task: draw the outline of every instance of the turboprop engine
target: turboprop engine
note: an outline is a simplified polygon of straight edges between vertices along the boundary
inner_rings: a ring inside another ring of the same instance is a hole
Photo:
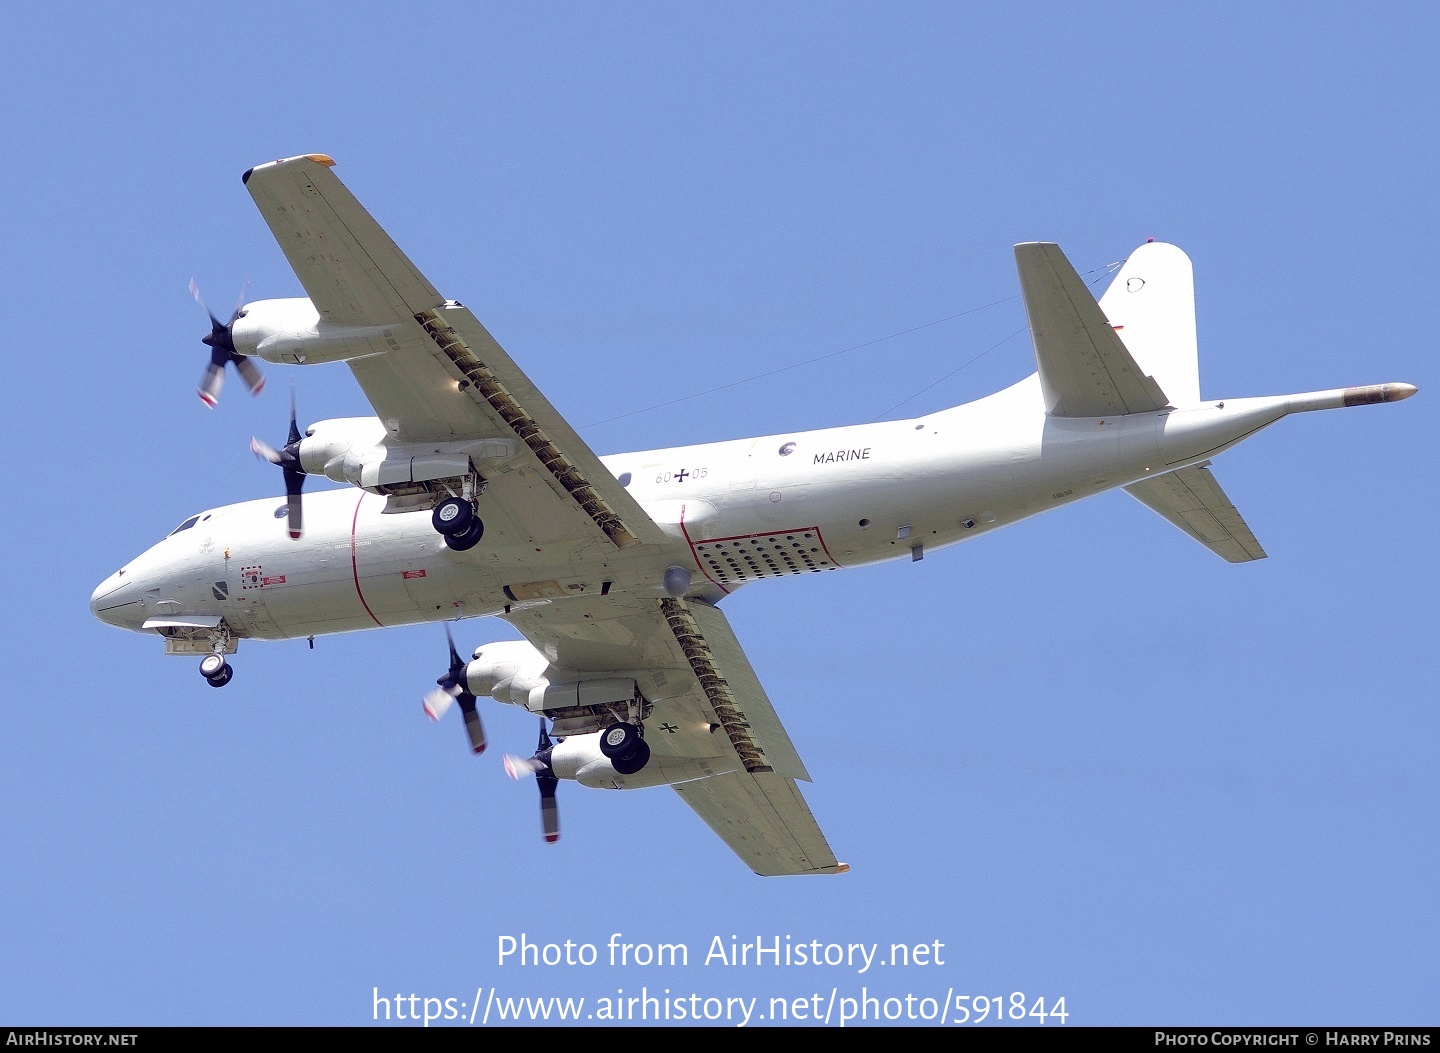
[[[381,422],[375,417],[327,419],[310,425],[299,447],[300,464],[306,474],[323,476],[379,493],[402,491],[427,482],[464,479],[474,470],[509,460],[516,453],[517,442],[502,437],[456,442],[399,442],[389,438]]]
[[[581,678],[571,672],[554,684],[549,679],[558,672],[541,653],[525,641],[506,641],[479,647],[472,662],[462,663],[446,625],[450,659],[449,668],[423,700],[424,711],[431,720],[439,721],[455,702],[460,704],[473,752],[483,753],[486,741],[475,704],[478,696],[487,695],[500,702],[521,706],[550,720],[561,739],[553,748],[559,758],[553,764],[553,773],[560,778],[575,779],[588,785],[614,787],[616,775],[633,776],[646,766],[651,754],[639,726],[644,714],[644,701],[633,678]],[[542,745],[537,752],[550,767],[550,745]]]
[[[245,305],[230,325],[230,337],[237,355],[258,357],[274,363],[309,364],[346,360],[385,352],[396,346],[398,325],[362,326],[339,325],[323,320],[309,298],[287,298],[256,301]]]
[[[554,665],[527,641],[503,641],[476,648],[474,660],[467,664],[464,677],[470,691],[477,695],[488,695],[499,702],[520,706],[536,714],[554,714],[579,707],[601,707],[639,705],[640,695],[634,678],[616,677],[589,678]]]

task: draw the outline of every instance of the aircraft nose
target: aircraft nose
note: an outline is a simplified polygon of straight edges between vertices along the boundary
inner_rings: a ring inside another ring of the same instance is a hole
[[[135,581],[127,579],[127,572],[123,569],[104,580],[92,593],[90,604],[92,612],[99,620],[118,627],[131,628],[139,623],[143,610],[139,600],[139,590]]]

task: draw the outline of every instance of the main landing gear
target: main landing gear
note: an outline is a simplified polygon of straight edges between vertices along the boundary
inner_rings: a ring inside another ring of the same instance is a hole
[[[432,514],[432,527],[443,536],[447,546],[456,551],[465,551],[475,546],[483,538],[484,526],[471,500],[451,496],[437,504]]]
[[[229,683],[233,676],[233,669],[221,653],[207,655],[200,664],[200,673],[212,687],[222,687]]]
[[[599,742],[600,752],[609,759],[617,772],[623,775],[634,775],[644,768],[651,756],[650,748],[643,739],[640,726],[625,722],[614,722],[602,731]]]

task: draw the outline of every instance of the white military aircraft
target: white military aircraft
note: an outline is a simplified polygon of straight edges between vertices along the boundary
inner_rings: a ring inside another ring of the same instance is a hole
[[[212,359],[199,393],[213,405],[229,363],[255,391],[263,382],[251,359],[290,364],[348,363],[377,416],[327,420],[291,432],[279,451],[257,440],[254,450],[283,469],[288,497],[228,505],[193,516],[94,590],[92,611],[106,623],[163,637],[167,654],[195,654],[210,685],[224,686],[240,638],[279,639],[481,615],[504,617],[526,640],[483,644],[466,663],[450,645],[450,666],[423,706],[436,719],[458,701],[473,751],[486,747],[475,699],[485,695],[540,715],[540,744],[533,758],[506,758],[511,775],[536,774],[547,841],[559,836],[554,796],[558,779],[617,789],[669,784],[756,873],[768,875],[844,872],[795,784],[809,775],[718,603],[747,583],[924,554],[1118,486],[1230,563],[1266,555],[1209,470],[1210,458],[1291,413],[1407,399],[1417,388],[1400,382],[1268,398],[1200,399],[1191,262],[1176,246],[1148,242],[1132,254],[1098,304],[1057,245],[1027,242],[1014,249],[1039,371],[1012,387],[972,403],[913,419],[598,458],[466,307],[439,294],[335,176],[331,158],[313,153],[256,166],[243,179],[309,296],[248,303],[225,324],[212,316]],[[307,474],[351,484],[300,500]]]

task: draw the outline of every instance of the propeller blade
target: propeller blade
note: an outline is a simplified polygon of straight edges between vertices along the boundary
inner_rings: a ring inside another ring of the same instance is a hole
[[[556,800],[556,788],[559,780],[552,774],[547,775],[543,772],[537,772],[536,776],[541,796],[542,825],[545,841],[553,844],[559,840],[559,829],[558,808]]]
[[[299,539],[302,535],[303,512],[302,507],[302,495],[305,473],[287,463],[283,466],[287,497],[287,515],[289,536],[293,539]],[[293,448],[287,445],[287,452]],[[295,460],[299,461],[297,453]]]
[[[287,439],[287,445],[297,447],[302,438],[297,421],[295,390],[292,386],[290,396],[290,427]]]
[[[517,781],[527,775],[535,773],[544,767],[543,763],[533,758],[525,758],[511,754],[506,754],[503,759],[505,772],[513,779]]]
[[[218,397],[222,388],[224,376],[223,361],[218,364],[213,359],[203,374],[197,389],[198,396],[208,407],[215,408],[218,403]]]
[[[197,303],[205,312],[210,319],[214,327],[219,328],[223,327],[212,311],[208,307],[203,299],[196,281],[193,277],[188,284],[189,291]]]
[[[487,742],[483,726],[476,708],[476,700],[474,695],[462,691],[457,697],[464,719],[464,725],[470,741],[472,752],[478,755],[484,752],[487,746]]]
[[[450,664],[445,674],[437,681],[438,687],[425,697],[424,710],[431,720],[438,720],[446,713],[454,702],[458,702],[462,711],[464,725],[472,752],[477,755],[483,753],[487,747],[487,740],[476,705],[476,697],[467,690],[464,683],[465,662],[461,659],[456,649],[448,623],[445,628],[449,652]]]
[[[553,746],[546,729],[544,717],[540,717],[539,740],[535,757],[525,758],[509,754],[504,755],[504,767],[507,774],[515,781],[527,774],[534,773],[541,798],[541,814],[544,839],[548,843],[555,843],[559,838],[559,824],[556,794],[559,780],[550,764],[551,750]]]
[[[541,798],[542,829],[547,843],[558,842],[559,834],[558,806],[556,799],[556,791],[559,781],[550,764],[551,751],[553,746],[547,730],[543,715],[540,719],[537,753],[534,759],[540,766],[536,771],[536,779]]]
[[[243,280],[241,289],[239,293],[234,307],[232,311],[229,324],[233,324],[240,316],[245,302],[245,297],[248,291],[250,280],[248,276]],[[192,278],[192,286],[195,285]]]
[[[237,371],[248,387],[252,396],[257,396],[263,391],[265,384],[265,378],[255,366],[249,357],[236,354],[233,359]]]
[[[302,473],[293,473],[286,471],[287,491],[287,521],[289,537],[293,540],[297,540],[301,538],[303,530],[303,506],[299,482],[291,489],[290,482],[292,474],[297,475],[302,484],[304,477]]]
[[[289,438],[285,446],[278,450],[257,437],[251,437],[250,448],[255,456],[281,468],[283,473],[286,496],[286,514],[289,536],[293,539],[300,539],[303,531],[303,506],[301,497],[306,475],[301,465],[300,448],[302,440],[295,413],[294,394],[292,389]]]
[[[189,292],[205,313],[211,324],[211,331],[202,338],[202,342],[211,348],[211,362],[202,378],[198,390],[199,398],[212,408],[217,405],[226,364],[233,364],[252,395],[258,395],[264,388],[264,377],[248,357],[237,353],[233,339],[232,326],[242,313],[248,281],[242,286],[240,296],[228,322],[222,322],[206,304],[193,277],[189,284]]]
[[[256,457],[276,465],[283,465],[283,459],[281,453],[257,437],[252,437],[250,444],[251,451]]]
[[[449,710],[455,700],[454,696],[448,691],[443,688],[438,687],[425,695],[422,701],[423,708],[426,715],[432,722],[440,720]]]

